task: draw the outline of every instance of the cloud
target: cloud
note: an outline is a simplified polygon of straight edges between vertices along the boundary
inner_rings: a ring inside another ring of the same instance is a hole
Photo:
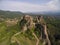
[[[40,9],[37,9],[41,6],[38,5],[26,3],[20,2],[8,1],[5,2],[5,1],[0,4],[0,9],[9,10],[17,11],[21,11],[25,12],[26,10],[26,12],[31,11],[38,11]]]
[[[53,0],[49,2],[46,4],[50,6],[48,7],[54,8],[52,9],[59,10],[60,8],[60,0]]]
[[[24,2],[16,1],[12,1],[6,0],[8,1],[1,1],[0,5],[0,9],[13,11],[17,11],[28,12],[32,12],[45,11],[55,11],[60,9],[59,6],[60,8],[59,4],[59,0],[51,0],[50,2],[43,4],[33,4]]]

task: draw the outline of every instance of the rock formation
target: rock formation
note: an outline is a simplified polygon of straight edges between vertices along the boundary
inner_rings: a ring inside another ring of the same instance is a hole
[[[39,41],[42,40],[43,40],[43,45],[47,45],[45,44],[51,45],[48,35],[47,28],[46,24],[43,18],[43,16],[37,16],[36,18],[36,22],[32,21],[34,20],[33,17],[29,16],[30,15],[27,15],[23,16],[20,22],[21,30],[23,30],[24,33],[26,30],[32,30],[34,28],[35,31],[39,32],[40,36],[38,38],[35,32],[32,32],[33,35],[36,39],[37,40],[36,45],[39,45]]]
[[[34,27],[33,18],[31,16],[27,15],[26,15],[24,16],[23,16],[20,22],[21,28],[21,29],[25,31],[25,30],[29,29],[30,30]]]
[[[38,18],[37,16],[37,22],[38,22],[36,26],[37,28],[37,25],[40,30],[41,35],[40,38],[41,39],[43,40],[43,45],[46,45],[46,43],[49,45],[51,45],[48,35],[46,23],[44,21],[43,16],[39,16]]]

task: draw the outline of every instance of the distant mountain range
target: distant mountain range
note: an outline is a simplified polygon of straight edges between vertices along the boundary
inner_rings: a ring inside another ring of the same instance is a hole
[[[48,12],[45,11],[43,12],[31,12],[28,14],[35,14],[40,15],[38,14],[47,15],[60,15],[60,11],[46,11]]]
[[[11,18],[18,17],[25,15],[28,15],[26,14],[31,15],[51,15],[55,16],[59,15],[60,18],[60,11],[51,11],[45,12],[47,11],[41,12],[31,12],[27,13],[29,12],[25,13],[18,11],[8,11],[0,10],[0,16]]]

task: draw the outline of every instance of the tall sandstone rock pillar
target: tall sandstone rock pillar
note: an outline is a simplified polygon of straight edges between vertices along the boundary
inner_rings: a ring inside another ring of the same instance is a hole
[[[39,16],[35,18],[37,18],[37,23],[42,25],[38,27],[42,28],[40,29],[41,31],[41,36],[40,37],[43,41],[43,45],[47,45],[45,44],[50,45],[51,45],[51,43],[48,36],[47,27],[45,22],[43,16]]]

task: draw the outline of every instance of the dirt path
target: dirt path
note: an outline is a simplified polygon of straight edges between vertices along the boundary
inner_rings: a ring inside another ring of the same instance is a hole
[[[36,39],[37,43],[36,41],[36,45],[39,45],[39,40],[35,33],[33,33],[33,35]]]
[[[22,32],[19,32],[15,34],[11,37],[11,43],[13,43],[17,42],[18,44],[19,45],[20,45],[20,41],[15,37],[21,33]]]

